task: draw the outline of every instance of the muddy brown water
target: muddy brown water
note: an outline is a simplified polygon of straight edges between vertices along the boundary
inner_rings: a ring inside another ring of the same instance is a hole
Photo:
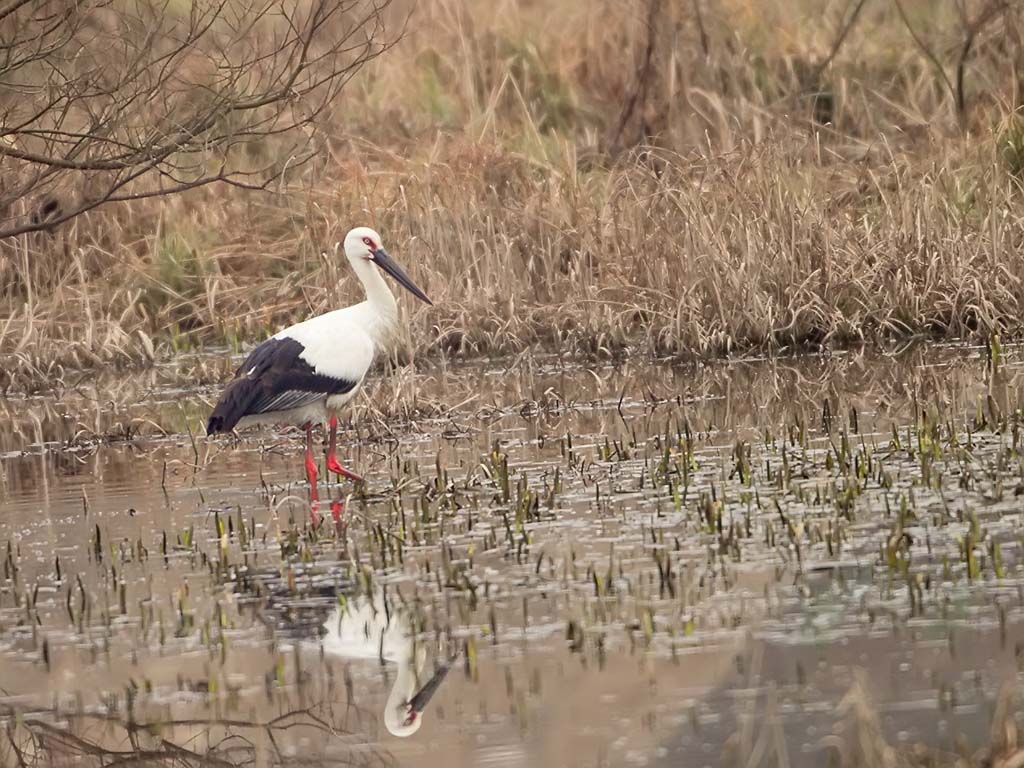
[[[932,347],[888,355],[847,354],[680,367],[637,363],[586,367],[530,358],[382,377],[359,405],[343,435],[342,454],[369,480],[363,492],[331,483],[321,493],[345,504],[336,525],[327,500],[313,529],[297,434],[263,432],[206,442],[201,425],[216,388],[180,386],[198,366],[214,380],[218,363],[186,358],[141,374],[84,379],[61,391],[0,401],[0,713],[8,727],[1,765],[211,764],[522,766],[821,765],[849,747],[848,737],[875,727],[889,744],[969,752],[985,745],[1002,686],[1016,679],[1024,646],[1022,463],[1016,426],[1024,353],[1012,348],[994,375],[982,347]],[[432,659],[453,658],[453,668],[410,739],[390,737],[379,716],[395,675],[390,665],[323,654],[317,629],[341,596],[370,591],[373,584],[414,614]]]

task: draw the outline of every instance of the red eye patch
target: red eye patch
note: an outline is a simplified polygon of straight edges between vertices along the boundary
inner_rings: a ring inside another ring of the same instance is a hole
[[[371,248],[372,250],[376,250],[375,246],[373,242],[370,238],[366,237],[362,238],[364,244]]]

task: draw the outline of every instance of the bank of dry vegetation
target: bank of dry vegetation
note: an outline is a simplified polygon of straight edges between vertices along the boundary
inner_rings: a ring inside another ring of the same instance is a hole
[[[436,304],[412,306],[401,355],[466,356],[513,353],[530,346],[601,355],[711,356],[749,348],[842,344],[917,333],[949,337],[1017,330],[1024,300],[1024,119],[1020,78],[1024,71],[1024,7],[987,1],[847,0],[753,3],[742,0],[568,0],[554,4],[527,0],[419,0],[398,45],[365,65],[316,122],[325,138],[312,161],[267,192],[214,184],[177,196],[103,205],[55,228],[4,240],[0,249],[0,385],[23,387],[98,363],[140,364],[184,347],[256,342],[280,325],[356,299],[357,287],[332,246],[352,224],[372,224]],[[394,34],[410,7],[388,8]]]

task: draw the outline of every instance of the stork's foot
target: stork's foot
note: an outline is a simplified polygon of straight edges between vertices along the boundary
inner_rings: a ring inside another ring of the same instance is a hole
[[[336,456],[330,455],[327,459],[327,467],[329,471],[346,478],[356,483],[360,483],[364,482],[364,478],[341,465]]]
[[[332,516],[336,524],[341,524],[345,508],[345,504],[341,501],[334,501],[331,505]]]
[[[312,444],[312,425],[308,423],[305,425],[306,439],[305,466],[310,489],[310,499],[314,507],[318,505],[319,497],[317,488],[318,470],[316,461],[313,455]]]
[[[329,471],[346,478],[356,483],[360,483],[364,482],[363,478],[357,474],[347,469],[341,465],[337,458],[337,430],[338,422],[337,417],[332,415],[329,421],[329,443],[327,455],[327,467]]]
[[[318,477],[318,471],[316,463],[311,457],[307,457],[306,462],[306,468],[307,478],[310,489],[310,498],[315,506],[319,500],[317,483]]]

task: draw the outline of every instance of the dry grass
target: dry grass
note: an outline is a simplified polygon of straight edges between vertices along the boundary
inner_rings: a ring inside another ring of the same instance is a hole
[[[25,388],[101,362],[140,363],[188,346],[249,343],[290,320],[355,300],[355,286],[331,248],[354,223],[371,223],[436,302],[435,308],[415,307],[400,356],[505,354],[540,345],[569,353],[707,356],[751,348],[841,344],[922,333],[945,337],[1018,330],[1023,301],[1024,127],[1018,81],[1024,72],[1024,9],[981,2],[935,4],[921,0],[867,2],[834,52],[857,3],[720,0],[569,0],[555,4],[516,0],[420,0],[403,43],[361,72],[327,123],[331,136],[316,164],[291,186],[270,195],[210,188],[173,199],[107,207],[56,230],[5,242],[0,251],[0,386]],[[975,27],[962,80],[958,90],[958,60]]]

